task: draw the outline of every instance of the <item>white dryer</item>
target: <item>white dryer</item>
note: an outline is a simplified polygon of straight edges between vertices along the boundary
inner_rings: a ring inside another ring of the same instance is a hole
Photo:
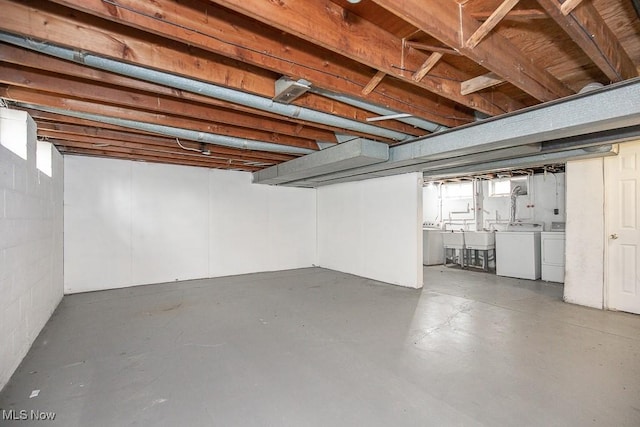
[[[541,233],[541,276],[542,280],[563,283],[565,270],[565,240],[564,223],[554,222],[552,225],[552,231]]]

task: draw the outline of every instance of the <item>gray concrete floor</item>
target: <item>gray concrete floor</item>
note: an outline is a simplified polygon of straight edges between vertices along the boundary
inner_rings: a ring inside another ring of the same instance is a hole
[[[406,289],[319,268],[173,283],[66,296],[12,379],[0,394],[1,409],[56,411],[55,422],[32,422],[36,425],[83,426],[212,426],[447,426],[452,425],[477,426],[640,426],[640,316],[590,309],[562,303],[562,286],[440,267],[425,268],[425,287],[422,291]],[[25,426],[31,423],[0,420],[0,424]],[[40,390],[38,397],[28,398],[33,390]]]

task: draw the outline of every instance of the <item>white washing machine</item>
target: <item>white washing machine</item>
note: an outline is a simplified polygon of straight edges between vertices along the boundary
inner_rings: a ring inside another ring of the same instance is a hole
[[[541,223],[513,223],[508,226],[506,231],[496,232],[495,240],[496,252],[496,275],[533,280],[541,279],[541,232],[545,226]]]
[[[552,225],[552,231],[541,233],[541,276],[542,280],[554,282],[564,283],[565,263],[565,240],[564,223],[558,223],[554,222]]]
[[[435,228],[425,228],[423,231],[423,265],[435,265],[444,263],[444,251],[442,235],[442,230]]]

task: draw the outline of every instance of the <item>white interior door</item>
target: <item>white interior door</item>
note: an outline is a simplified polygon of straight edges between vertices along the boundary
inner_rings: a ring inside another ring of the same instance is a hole
[[[620,150],[618,156],[605,159],[605,190],[607,243],[606,248],[606,308],[640,314],[640,210],[639,206],[640,196],[640,142],[620,144]]]

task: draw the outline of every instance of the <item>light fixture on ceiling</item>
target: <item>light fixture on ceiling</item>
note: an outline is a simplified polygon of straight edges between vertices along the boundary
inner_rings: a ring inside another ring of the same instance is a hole
[[[347,0],[348,2],[352,4],[356,4],[360,3],[361,0]]]
[[[290,79],[286,77],[282,77],[275,82],[275,95],[273,99],[275,101],[287,104],[291,103],[309,90],[311,86],[311,83],[303,79],[296,81]]]

